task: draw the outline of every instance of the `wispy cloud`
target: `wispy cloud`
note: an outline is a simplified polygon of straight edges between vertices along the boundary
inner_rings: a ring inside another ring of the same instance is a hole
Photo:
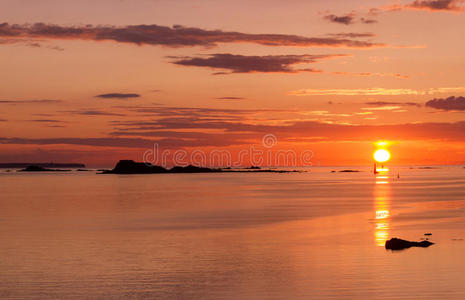
[[[117,113],[108,111],[104,111],[95,109],[81,109],[79,110],[73,110],[63,111],[61,112],[75,115],[94,116],[124,116],[124,114]]]
[[[439,88],[433,88],[424,90],[404,89],[375,88],[351,89],[303,89],[289,92],[290,95],[301,96],[328,95],[364,96],[389,95],[393,96],[400,95],[426,95],[440,93],[450,93],[454,92],[465,91],[465,87],[443,87]]]
[[[414,102],[394,102],[376,101],[372,101],[370,102],[366,102],[363,104],[370,105],[379,107],[384,106],[393,106],[391,105],[400,106],[410,106],[421,107],[421,104]]]
[[[341,38],[369,38],[377,36],[373,33],[369,32],[356,33],[358,32],[348,32],[346,33],[333,33],[327,34],[327,36]]]
[[[106,40],[123,43],[130,43],[140,45],[159,45],[169,47],[189,47],[193,46],[214,47],[221,43],[249,43],[270,46],[319,47],[338,47],[361,48],[384,47],[384,44],[345,38],[311,37],[283,34],[254,34],[217,30],[209,30],[192,27],[186,27],[178,25],[171,27],[155,25],[133,25],[121,27],[111,26],[64,26],[51,24],[37,23],[31,25],[27,24],[17,24],[1,23],[0,28],[0,37],[8,39],[22,39],[26,38],[39,39],[55,39],[68,40],[72,39],[102,41]]]
[[[320,60],[348,56],[344,54],[320,55],[279,55],[257,56],[251,56],[228,54],[211,54],[201,57],[169,57],[175,60],[172,63],[179,65],[187,66],[206,67],[214,69],[219,69],[229,71],[229,73],[223,72],[219,74],[242,73],[289,73],[312,72],[320,72],[322,71],[310,68],[295,68],[294,65],[315,63]]]
[[[379,77],[390,77],[402,79],[406,79],[410,78],[410,76],[396,73],[380,73],[362,72],[358,73],[348,72],[331,72],[331,74],[338,75],[351,76],[370,77],[374,76]]]
[[[34,99],[32,100],[0,100],[0,104],[8,104],[12,105],[21,104],[51,104],[64,102],[62,100],[44,99]]]
[[[140,96],[140,94],[134,93],[108,93],[104,94],[96,95],[95,97],[99,98],[110,99],[122,99],[135,98],[139,98]]]
[[[363,89],[303,89],[290,92],[290,95],[301,96],[326,95],[339,95],[356,96],[360,95],[364,96],[387,95],[417,95],[418,91],[410,89],[397,89],[375,88],[367,88]]]
[[[53,119],[34,119],[30,120],[26,120],[30,122],[45,123],[65,123],[65,121]]]
[[[215,99],[222,100],[242,100],[247,99],[242,97],[228,96],[224,96],[222,97],[218,97]]]

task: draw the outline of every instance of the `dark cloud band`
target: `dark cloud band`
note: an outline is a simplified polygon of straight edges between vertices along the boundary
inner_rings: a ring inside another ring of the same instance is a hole
[[[183,47],[196,46],[213,47],[221,43],[250,43],[271,46],[321,47],[335,47],[366,48],[386,46],[383,44],[357,40],[348,38],[326,37],[310,37],[282,34],[254,34],[217,30],[207,30],[198,28],[176,25],[172,27],[155,25],[134,25],[122,27],[108,26],[63,26],[51,24],[37,23],[30,25],[23,25],[3,23],[0,26],[0,38],[11,39],[15,38],[22,39],[26,38],[59,39],[66,40],[75,39],[100,41],[104,40],[141,45],[160,45],[170,47]]]

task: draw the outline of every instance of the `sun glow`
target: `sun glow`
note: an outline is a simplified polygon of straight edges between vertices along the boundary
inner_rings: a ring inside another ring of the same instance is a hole
[[[391,155],[390,154],[387,150],[383,149],[378,149],[380,150],[375,151],[374,155],[374,159],[378,162],[382,163],[387,161],[389,160]]]

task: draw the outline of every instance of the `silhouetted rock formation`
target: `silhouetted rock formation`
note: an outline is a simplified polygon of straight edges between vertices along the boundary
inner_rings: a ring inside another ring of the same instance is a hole
[[[435,244],[431,242],[426,240],[419,242],[413,242],[401,239],[395,238],[389,239],[391,240],[386,241],[385,246],[386,249],[396,250],[400,250],[412,247],[428,247]]]
[[[360,172],[359,170],[355,170],[347,169],[345,170],[340,170],[339,172],[345,173]]]
[[[64,172],[69,171],[71,170],[57,169],[50,169],[44,168],[40,166],[32,165],[33,166],[29,166],[24,169],[20,170],[20,172]]]
[[[227,172],[231,173],[236,172],[255,172],[280,173],[299,172],[301,171],[274,170],[255,168],[251,169],[239,170],[234,170],[230,168],[220,169],[222,168],[215,168],[199,167],[191,165],[184,167],[180,166],[176,166],[170,169],[167,169],[160,166],[154,165],[148,164],[150,163],[135,162],[132,160],[120,160],[117,164],[114,169],[110,170],[97,170],[103,172],[100,174],[151,174],[174,173],[214,173]]]
[[[151,165],[150,163],[135,162],[132,160],[120,160],[117,164],[114,169],[110,170],[103,171],[104,174],[112,173],[115,174],[146,174],[163,173],[167,173],[168,170],[160,166]]]

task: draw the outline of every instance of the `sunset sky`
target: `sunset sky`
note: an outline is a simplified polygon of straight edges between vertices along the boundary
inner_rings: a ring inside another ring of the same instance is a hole
[[[393,164],[465,164],[465,0],[414,1],[374,0],[370,1],[334,0],[243,1],[125,0],[0,0],[0,162],[81,162],[92,166],[111,165],[118,159],[142,160],[142,154],[156,142],[162,149],[206,150],[227,149],[234,153],[252,145],[261,146],[264,134],[273,134],[277,139],[276,149],[312,150],[314,165],[370,164],[375,141],[389,140]]]

